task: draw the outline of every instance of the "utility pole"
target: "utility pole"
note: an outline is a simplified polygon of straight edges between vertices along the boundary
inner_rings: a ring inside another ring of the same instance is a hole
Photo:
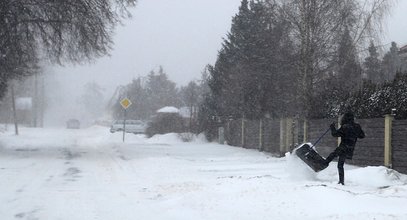
[[[37,74],[39,73],[35,73],[34,76],[34,93],[32,101],[33,105],[32,106],[33,123],[33,127],[37,127],[38,113],[38,106],[39,108],[38,100],[39,102],[38,95],[38,79]]]
[[[14,83],[11,83],[11,90],[12,102],[13,116],[15,128],[15,135],[19,135],[18,128],[17,115],[16,111],[15,98],[14,87]]]
[[[39,111],[39,125],[40,127],[44,127],[44,113],[46,105],[45,96],[45,77],[43,73],[41,76],[40,74],[40,86],[39,103],[38,109]]]

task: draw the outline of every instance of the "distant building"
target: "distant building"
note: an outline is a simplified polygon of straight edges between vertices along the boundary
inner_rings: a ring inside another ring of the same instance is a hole
[[[402,72],[406,72],[407,70],[407,45],[405,45],[399,49],[399,54],[401,61],[401,70]]]
[[[184,107],[178,108],[171,106],[167,106],[157,110],[156,114],[158,115],[171,114],[176,114],[180,116],[183,120],[183,123],[188,126],[191,122],[191,112],[189,108],[190,107]]]
[[[399,54],[402,55],[407,56],[407,45],[404,46],[399,49]]]

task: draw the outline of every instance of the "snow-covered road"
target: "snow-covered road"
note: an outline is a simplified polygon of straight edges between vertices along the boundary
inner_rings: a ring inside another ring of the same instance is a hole
[[[379,220],[396,219],[407,220],[407,177],[382,167],[372,167],[362,168],[346,166],[346,186],[337,185],[336,163],[332,163],[329,168],[315,175],[294,157],[275,158],[265,153],[233,147],[204,142],[198,138],[192,143],[183,143],[173,134],[158,136],[148,139],[141,136],[127,135],[126,143],[121,143],[121,133],[110,134],[107,127],[92,127],[87,129],[74,130],[60,129],[22,129],[20,137],[5,133],[0,134],[0,219],[53,220],[82,220],[191,219],[294,219],[308,220],[336,219]]]

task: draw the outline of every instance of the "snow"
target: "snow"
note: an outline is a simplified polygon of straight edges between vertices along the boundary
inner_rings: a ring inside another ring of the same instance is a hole
[[[202,135],[194,138],[192,142],[182,142],[178,134],[157,135],[149,139],[141,135],[126,134],[126,143],[122,143],[122,133],[110,134],[108,127],[94,126],[86,129],[45,129],[21,128],[19,137],[7,132],[0,134],[0,219],[25,219],[30,220],[57,219],[64,220],[79,219],[122,220],[145,219],[284,219],[320,220],[325,219],[355,219],[359,220],[384,219],[407,219],[407,176],[384,167],[358,167],[345,165],[345,186],[337,185],[337,176],[336,165],[333,161],[326,170],[316,173],[312,172],[295,156],[288,154],[281,159],[262,152],[206,142]]]
[[[167,106],[162,108],[158,110],[157,109],[157,113],[179,113],[179,109],[175,107],[169,106]]]

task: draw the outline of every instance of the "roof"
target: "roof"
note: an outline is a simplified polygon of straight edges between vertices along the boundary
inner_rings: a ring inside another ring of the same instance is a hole
[[[167,106],[162,108],[158,110],[157,109],[157,113],[179,113],[179,109],[175,107],[171,106]]]
[[[399,53],[407,53],[407,45],[404,46],[399,49]]]

